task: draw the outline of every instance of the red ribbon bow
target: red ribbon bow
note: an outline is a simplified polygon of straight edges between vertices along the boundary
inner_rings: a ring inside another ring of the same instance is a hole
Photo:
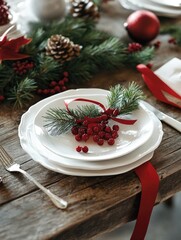
[[[97,101],[88,99],[80,98],[74,98],[70,99],[64,100],[65,105],[68,112],[70,112],[69,108],[69,104],[74,101],[82,101],[92,103],[99,106],[100,107],[101,107],[104,113],[107,113],[107,110],[103,104]],[[118,122],[118,123],[130,125],[134,124],[137,120],[122,119],[120,118],[113,117],[110,115],[109,114],[109,118],[113,120],[114,121]],[[96,118],[86,118],[86,119],[91,121],[92,123],[92,119],[93,121],[97,119]]]
[[[29,55],[25,54],[23,54],[19,53],[19,51],[20,47],[27,44],[31,42],[32,39],[28,39],[23,36],[15,39],[8,40],[7,35],[7,34],[13,27],[12,25],[0,38],[0,63],[4,60],[14,60],[21,59],[29,57]]]

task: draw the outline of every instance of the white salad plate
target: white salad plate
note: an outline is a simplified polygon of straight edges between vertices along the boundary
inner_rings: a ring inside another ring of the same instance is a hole
[[[139,147],[149,139],[152,134],[154,125],[151,114],[144,105],[140,102],[139,109],[134,111],[129,115],[129,119],[136,119],[137,121],[132,125],[120,124],[114,121],[110,121],[112,125],[115,124],[119,125],[119,136],[116,140],[114,145],[111,146],[106,143],[102,146],[95,144],[90,138],[86,143],[82,143],[77,142],[71,132],[59,135],[60,136],[51,136],[47,130],[44,126],[46,123],[44,118],[48,110],[52,109],[65,108],[64,100],[71,98],[76,98],[79,94],[79,90],[76,95],[71,95],[58,98],[50,102],[42,107],[35,117],[33,125],[35,133],[37,137],[41,143],[45,147],[56,154],[64,157],[69,158],[80,160],[90,160],[97,161],[116,158],[127,154]],[[107,92],[105,89],[105,94],[101,94],[100,90],[95,90],[94,94],[90,93],[89,94],[89,90],[85,90],[83,95],[83,90],[82,92],[81,98],[97,101],[101,103],[105,106],[107,106]],[[89,145],[89,152],[85,154],[86,153],[78,153],[75,149],[79,144]],[[70,108],[75,110],[79,106],[91,104],[92,105],[94,103],[80,102],[75,102],[75,101],[71,103]],[[121,118],[126,118],[126,115]]]
[[[20,142],[24,150],[36,161],[45,167],[51,170],[65,174],[79,176],[102,176],[118,174],[126,172],[131,170],[143,163],[149,160],[152,156],[155,149],[157,148],[161,141],[163,133],[162,130],[162,126],[159,120],[151,113],[153,118],[154,126],[154,130],[150,139],[136,150],[120,158],[112,159],[109,161],[83,161],[75,160],[59,156],[54,153],[43,146],[34,133],[33,129],[33,125],[34,119],[39,110],[48,102],[57,98],[64,95],[65,96],[76,94],[77,90],[71,90],[66,92],[52,96],[37,103],[31,107],[29,109],[22,117],[21,122],[19,126],[19,134]],[[79,90],[79,95],[84,94],[85,89]],[[90,89],[88,90],[94,92],[96,89]],[[106,90],[97,89],[103,92]]]

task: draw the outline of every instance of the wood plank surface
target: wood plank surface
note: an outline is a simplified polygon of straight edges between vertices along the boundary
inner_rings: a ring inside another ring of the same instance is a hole
[[[133,171],[121,175],[104,177],[82,177],[68,176],[50,171],[32,160],[28,154],[24,152],[20,145],[18,135],[18,127],[21,116],[27,109],[20,111],[15,111],[9,106],[2,105],[0,108],[0,144],[4,146],[13,159],[22,165],[22,168],[34,177],[42,184],[59,196],[61,196],[69,202],[69,207],[65,210],[59,210],[54,206],[44,193],[20,174],[10,174],[0,165],[0,174],[3,178],[3,184],[0,184],[0,239],[7,240],[13,239],[18,240],[60,239],[61,240],[85,240],[92,239],[97,235],[111,230],[136,218],[138,210],[141,189],[139,181]],[[160,178],[160,187],[156,202],[157,203],[163,202],[181,190],[181,134],[165,124],[163,124],[164,135],[160,146],[156,149],[153,157],[151,161],[158,173]],[[95,87],[107,89],[112,85],[119,83],[126,85],[131,81],[137,82],[142,88],[148,99],[148,101],[171,116],[181,121],[181,110],[160,102],[155,99],[147,88],[138,72],[129,68],[129,66],[121,71],[113,73],[100,74],[92,80],[80,87]],[[130,12],[122,9],[116,1],[102,7],[103,15],[98,27],[121,37],[128,37],[122,25]],[[168,36],[158,36],[158,40],[162,42],[161,47],[157,50],[156,55],[153,61],[155,70],[173,57],[181,57],[181,49],[176,46],[171,46],[167,44]],[[163,19],[164,22],[171,21],[174,23],[175,19]]]

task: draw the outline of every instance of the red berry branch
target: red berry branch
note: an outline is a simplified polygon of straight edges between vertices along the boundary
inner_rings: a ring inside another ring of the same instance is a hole
[[[138,108],[139,104],[138,101],[143,98],[143,93],[140,89],[135,83],[131,83],[127,89],[120,85],[110,88],[110,93],[107,97],[108,103],[107,109],[102,103],[93,100],[81,98],[65,99],[64,101],[65,105],[65,109],[59,108],[52,108],[47,111],[44,117],[45,121],[45,125],[44,126],[51,135],[59,135],[71,131],[74,137],[77,142],[86,142],[91,141],[100,146],[102,146],[105,142],[109,145],[114,145],[116,140],[119,135],[119,127],[116,123],[115,125],[110,124],[110,120],[123,124],[127,124],[130,125],[134,124],[137,120],[125,119],[121,119],[121,114],[129,113]],[[83,105],[74,109],[70,109],[69,106],[70,103],[76,101],[93,103],[90,105]],[[86,146],[82,147],[77,145],[76,150],[78,152],[88,152],[88,147]]]

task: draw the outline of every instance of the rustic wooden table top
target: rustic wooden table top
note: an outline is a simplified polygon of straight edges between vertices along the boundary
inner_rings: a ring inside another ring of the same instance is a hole
[[[0,184],[0,239],[34,240],[41,239],[82,240],[93,239],[93,237],[106,231],[109,231],[136,218],[140,199],[140,183],[133,171],[121,175],[104,177],[82,177],[68,176],[50,171],[32,160],[26,152],[21,148],[18,136],[18,125],[23,111],[15,112],[9,107],[0,105],[0,143],[5,147],[14,160],[21,164],[23,169],[33,176],[41,183],[54,193],[66,199],[69,203],[69,207],[65,210],[60,210],[56,208],[42,191],[20,174],[12,174],[6,171],[0,165],[0,174],[3,178],[3,184]],[[156,149],[151,162],[158,172],[160,179],[160,187],[156,202],[159,203],[169,198],[181,190],[181,134],[167,125],[163,124],[164,135],[160,146]],[[169,115],[181,121],[181,110],[157,101],[152,95],[144,83],[139,73],[134,70],[124,68],[122,71],[111,74],[101,74],[82,87],[96,87],[108,89],[110,85],[114,85],[120,83],[125,85],[130,81],[135,81],[142,86],[148,101]],[[111,3],[103,8],[102,16],[99,27],[109,31],[118,36],[128,36],[123,28],[123,23],[130,13],[122,9],[118,3]],[[177,57],[181,56],[181,49],[176,46],[172,46],[168,45],[166,36],[158,36],[158,40],[162,42],[161,47],[157,50],[156,55],[153,61],[155,68],[159,67],[173,57]],[[164,19],[164,21],[176,21],[173,19]]]

